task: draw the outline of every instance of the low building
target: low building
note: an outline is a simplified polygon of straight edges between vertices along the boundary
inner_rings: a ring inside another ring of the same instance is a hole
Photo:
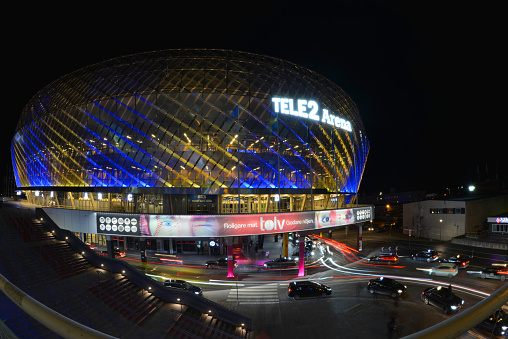
[[[508,205],[508,194],[489,195],[471,195],[438,200],[439,199],[421,201],[404,204],[403,209],[403,233],[416,237],[424,237],[439,240],[447,240],[471,233],[476,233],[488,230],[486,226],[486,222],[489,217],[505,212]]]

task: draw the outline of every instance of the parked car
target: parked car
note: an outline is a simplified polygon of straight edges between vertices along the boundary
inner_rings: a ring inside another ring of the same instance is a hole
[[[218,259],[206,261],[205,265],[207,268],[214,267],[228,267],[228,259],[226,258],[220,258]],[[233,266],[236,267],[237,267],[237,262],[235,259],[234,262]]]
[[[399,297],[403,295],[407,292],[407,287],[393,279],[384,277],[377,277],[379,278],[371,279],[368,284],[367,287],[370,293],[375,293],[388,295],[392,297],[392,298]]]
[[[398,262],[398,255],[389,253],[385,253],[387,254],[381,254],[367,258],[368,263],[381,264],[394,264]]]
[[[498,337],[505,337],[508,329],[508,314],[501,309],[498,309],[495,313],[475,327],[475,328],[486,332]]]
[[[287,295],[296,299],[311,297],[325,297],[331,295],[332,291],[331,288],[326,285],[312,281],[298,281],[289,283]]]
[[[508,274],[508,268],[504,266],[496,266],[492,266],[486,267],[481,271],[481,275],[480,275],[482,279],[488,278],[491,279],[498,279],[502,281],[505,281]]]
[[[188,291],[193,293],[197,295],[202,295],[202,289],[199,287],[191,284],[183,280],[180,280],[171,279],[164,281],[164,286],[170,288],[180,290]]]
[[[452,263],[456,265],[459,269],[462,268],[466,268],[468,267],[470,262],[468,256],[458,255],[457,256],[451,257],[448,259],[444,259],[440,262],[447,263]]]
[[[442,263],[438,266],[432,267],[429,271],[429,275],[444,276],[452,277],[458,274],[458,266],[452,263]]]
[[[412,259],[415,260],[423,260],[428,262],[433,261],[437,261],[439,258],[439,254],[437,251],[429,249],[430,250],[423,251],[412,255]]]
[[[269,261],[268,261],[263,264],[264,268],[284,268],[293,267],[297,265],[297,264],[296,260],[284,257],[285,258],[279,258]]]
[[[431,287],[426,289],[422,292],[421,297],[425,304],[435,306],[441,309],[446,313],[451,313],[458,312],[462,307],[464,300],[454,294],[451,287],[438,286],[436,287]]]

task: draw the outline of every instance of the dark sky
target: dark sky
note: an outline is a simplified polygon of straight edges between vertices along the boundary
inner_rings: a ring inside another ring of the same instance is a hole
[[[360,191],[366,193],[386,192],[391,189],[437,191],[448,186],[469,184],[470,180],[504,178],[508,175],[506,143],[506,110],[501,101],[504,84],[505,33],[500,7],[475,3],[391,1],[258,1],[254,2],[212,2],[204,7],[198,3],[176,6],[168,2],[165,7],[144,3],[123,7],[94,6],[89,2],[85,8],[76,7],[60,13],[61,8],[31,8],[28,14],[25,7],[17,9],[15,23],[3,24],[4,83],[2,138],[4,157],[10,159],[10,144],[19,115],[25,104],[38,90],[59,77],[87,65],[123,55],[170,48],[219,48],[240,50],[282,58],[309,68],[329,78],[345,90],[357,104],[370,141],[371,147]]]

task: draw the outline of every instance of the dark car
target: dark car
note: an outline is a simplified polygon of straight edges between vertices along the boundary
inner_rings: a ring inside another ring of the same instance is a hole
[[[439,254],[437,251],[428,249],[430,250],[423,251],[412,255],[412,259],[415,260],[421,260],[429,262],[438,260],[439,258]]]
[[[191,292],[197,295],[202,295],[202,289],[183,280],[180,280],[170,279],[165,281],[164,282],[164,286],[169,288],[187,291]]]
[[[505,281],[508,274],[508,268],[504,266],[493,266],[495,265],[484,268],[481,272],[481,275],[480,275],[482,279],[488,278],[493,279],[498,279],[502,281]]]
[[[459,269],[462,268],[467,268],[469,265],[469,258],[466,256],[460,255],[456,255],[458,256],[451,257],[448,259],[444,259],[440,262],[447,263],[452,263],[456,265]]]
[[[114,256],[117,257],[122,257],[122,258],[126,256],[126,252],[125,251],[121,251],[119,248],[115,248],[114,251]],[[101,253],[106,256],[108,255],[108,251],[106,250],[102,250]]]
[[[399,297],[403,295],[407,292],[407,287],[393,279],[384,277],[377,277],[379,278],[369,280],[367,287],[370,293],[375,293],[388,295],[394,298]]]
[[[367,258],[368,263],[381,264],[394,264],[398,262],[398,255],[389,253],[385,253],[387,254],[382,254],[375,256],[374,256]]]
[[[209,268],[210,267],[228,267],[228,259],[226,258],[221,258],[214,260],[210,260],[205,263],[205,266]],[[237,267],[237,262],[238,261],[234,260],[234,267]]]
[[[461,309],[464,302],[461,298],[455,295],[452,291],[451,287],[438,286],[425,289],[422,293],[421,297],[425,304],[435,306],[441,309],[446,313],[452,313],[457,312]]]
[[[498,309],[495,313],[475,327],[475,328],[489,333],[495,336],[501,337],[505,337],[508,329],[508,314],[501,309]]]
[[[332,294],[331,288],[323,284],[312,281],[299,281],[297,282],[293,282],[289,283],[287,295],[296,299],[304,298],[309,297],[325,297]]]
[[[297,264],[296,260],[284,257],[285,258],[279,258],[269,261],[268,261],[263,264],[264,268],[284,268],[293,267],[297,265]]]

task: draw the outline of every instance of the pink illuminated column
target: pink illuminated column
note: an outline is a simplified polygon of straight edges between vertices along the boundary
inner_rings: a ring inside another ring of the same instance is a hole
[[[227,254],[228,268],[228,272],[227,277],[229,278],[233,278],[234,276],[233,270],[234,266],[234,259],[233,252],[232,241],[231,238],[228,242],[227,247]]]
[[[305,276],[305,236],[300,236],[299,239],[299,269],[298,276],[301,277]]]

